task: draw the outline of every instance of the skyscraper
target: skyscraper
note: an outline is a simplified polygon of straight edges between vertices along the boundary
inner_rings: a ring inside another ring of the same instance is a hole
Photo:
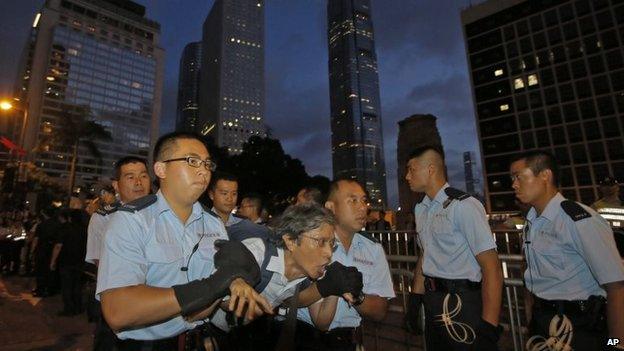
[[[186,45],[183,51],[180,61],[178,89],[178,94],[176,120],[176,130],[181,131],[194,131],[197,125],[199,113],[199,92],[200,78],[201,56],[201,42],[193,42]]]
[[[555,154],[561,165],[561,189],[565,197],[590,204],[597,198],[597,185],[599,180],[610,174],[624,180],[624,60],[621,27],[624,23],[624,5],[616,1],[582,1],[560,0],[538,1],[490,0],[464,10],[461,14],[469,63],[473,95],[486,182],[485,187],[488,210],[501,211],[514,209],[514,196],[508,173],[510,158],[522,150],[544,149]]]
[[[382,205],[386,203],[386,177],[383,147],[377,61],[374,42],[370,0],[328,0],[327,12],[328,28],[330,103],[332,139],[332,156],[334,177],[346,177],[356,179],[364,184],[373,205]]]
[[[200,110],[197,131],[213,137],[219,146],[227,147],[230,153],[240,153],[244,142],[253,135],[266,136],[264,116],[265,105],[264,72],[264,5],[262,0],[216,0],[203,25],[201,72],[200,95]]]
[[[472,169],[473,164],[471,152],[463,152],[464,171],[465,181],[466,193],[473,195],[475,194],[475,186],[476,180],[474,179],[473,168]]]
[[[66,178],[69,172],[70,149],[56,143],[48,144],[46,140],[65,132],[59,127],[68,112],[88,108],[91,113],[89,118],[105,127],[112,135],[113,140],[108,142],[95,141],[103,157],[99,160],[85,148],[79,147],[76,184],[84,184],[111,176],[114,161],[123,156],[134,155],[147,158],[153,142],[158,136],[162,85],[163,51],[159,46],[160,24],[145,18],[145,7],[128,0],[48,0],[35,18],[20,67],[15,98],[19,99],[20,107],[28,112],[22,138],[17,137],[28,151],[38,148],[27,156],[51,177]],[[22,128],[13,128],[17,136]]]

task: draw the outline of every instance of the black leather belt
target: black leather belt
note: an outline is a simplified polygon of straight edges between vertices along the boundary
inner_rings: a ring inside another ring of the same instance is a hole
[[[322,331],[304,322],[299,321],[297,324],[297,334],[304,339],[310,339],[319,340],[325,343],[331,344],[335,344],[336,342],[352,344],[357,344],[357,333],[359,328],[351,327],[334,328],[328,331]]]
[[[175,351],[196,350],[199,346],[203,344],[203,339],[205,334],[204,327],[201,326],[173,337],[155,340],[136,340],[132,339],[120,340],[117,343],[117,347],[119,351]]]
[[[554,312],[559,314],[576,315],[584,314],[589,312],[593,308],[594,304],[589,303],[589,300],[546,300],[533,295],[534,301],[534,308]]]
[[[426,291],[431,292],[437,292],[454,293],[464,291],[470,291],[479,290],[481,287],[481,282],[475,282],[465,279],[447,279],[434,277],[430,277],[426,276],[424,284]]]

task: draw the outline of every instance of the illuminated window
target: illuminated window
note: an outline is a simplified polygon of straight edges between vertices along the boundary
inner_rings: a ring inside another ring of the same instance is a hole
[[[509,109],[509,105],[508,104],[504,104],[499,106],[501,112],[502,111],[507,111]]]
[[[525,87],[524,82],[522,78],[515,78],[514,81],[514,89],[521,89]]]
[[[504,72],[503,69],[499,69],[495,70],[494,74],[495,76],[499,76],[503,75]]]
[[[528,85],[530,86],[537,85],[538,83],[538,79],[536,74],[532,74],[528,76]]]

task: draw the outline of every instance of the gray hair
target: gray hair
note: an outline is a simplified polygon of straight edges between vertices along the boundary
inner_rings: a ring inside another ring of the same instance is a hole
[[[292,239],[298,239],[300,235],[307,232],[319,228],[324,224],[335,226],[336,220],[333,213],[327,209],[315,203],[307,203],[288,207],[280,217],[274,227],[272,238],[276,245],[281,248],[286,247],[282,236],[286,235]]]

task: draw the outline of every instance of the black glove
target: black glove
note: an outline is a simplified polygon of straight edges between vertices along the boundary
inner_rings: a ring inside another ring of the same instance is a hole
[[[481,320],[477,327],[475,331],[476,335],[476,339],[472,345],[472,350],[479,351],[498,351],[497,343],[501,334],[502,330],[502,326],[495,326],[483,320]]]
[[[324,277],[316,282],[318,291],[322,297],[333,296],[340,296],[345,293],[350,293],[355,297],[359,296],[362,292],[363,287],[362,274],[354,267],[347,267],[338,262],[334,262],[329,265],[328,264]]]
[[[174,292],[182,311],[181,312],[182,316],[187,316],[203,309],[210,305],[215,301],[227,295],[230,284],[237,278],[242,278],[251,286],[256,285],[260,279],[260,269],[253,255],[242,243],[222,240],[215,241],[215,246],[219,249],[214,256],[214,263],[217,270],[208,278],[193,281],[185,284],[173,286]]]
[[[406,314],[405,315],[405,322],[407,330],[415,334],[420,334],[420,330],[418,328],[418,321],[420,313],[421,306],[423,301],[423,294],[409,293],[408,297]]]

